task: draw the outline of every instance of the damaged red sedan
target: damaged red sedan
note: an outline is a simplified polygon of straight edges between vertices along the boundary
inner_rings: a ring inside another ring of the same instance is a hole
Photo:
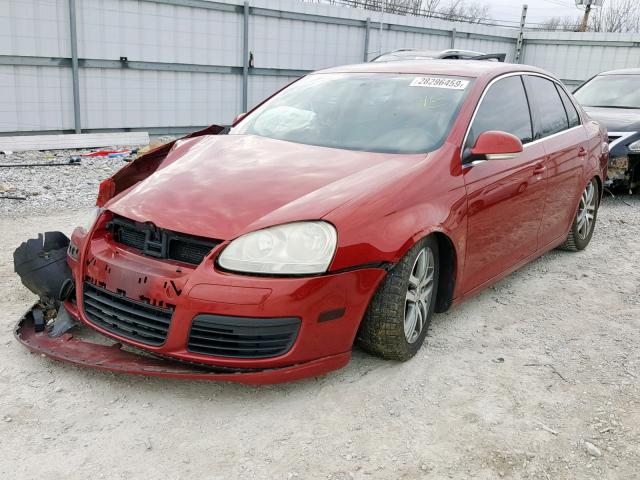
[[[581,250],[587,246],[593,233],[608,157],[606,131],[588,118],[559,81],[540,69],[499,63],[431,60],[357,65],[323,70],[294,82],[225,129],[213,126],[143,155],[100,184],[97,218],[87,228],[77,228],[69,241],[59,234],[23,244],[16,252],[16,271],[41,300],[19,323],[16,336],[29,347],[52,357],[107,370],[191,378],[203,378],[253,383],[273,383],[322,374],[346,365],[355,341],[366,350],[387,359],[408,360],[423,344],[433,313],[443,311],[551,249]],[[76,322],[118,342],[113,345],[87,342],[67,328]],[[65,248],[66,258],[55,254]]]

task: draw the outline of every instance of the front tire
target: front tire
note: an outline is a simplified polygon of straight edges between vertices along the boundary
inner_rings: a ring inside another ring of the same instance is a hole
[[[358,333],[358,342],[364,350],[387,359],[406,361],[415,355],[423,343],[434,311],[439,277],[439,254],[437,240],[431,236],[423,239],[411,248],[389,273],[376,293],[370,304]]]
[[[595,226],[599,204],[599,191],[597,181],[593,177],[583,192],[580,201],[577,212],[566,240],[563,244],[557,248],[570,251],[579,251],[584,249],[589,244],[593,234]]]

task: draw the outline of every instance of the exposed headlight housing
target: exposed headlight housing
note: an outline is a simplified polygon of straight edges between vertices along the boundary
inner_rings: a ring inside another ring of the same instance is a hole
[[[267,228],[246,234],[232,241],[222,252],[218,259],[219,266],[226,270],[249,273],[280,275],[293,275],[316,274],[326,272],[334,255],[337,242],[337,234],[335,228],[329,223],[322,221],[305,221],[285,224]]]
[[[629,160],[628,156],[624,155],[625,156],[610,157],[608,164],[608,168],[610,169],[623,170],[627,170],[629,166]]]
[[[624,156],[610,157],[609,159],[607,173],[607,180],[609,181],[624,180],[629,167],[629,157],[625,155]]]
[[[638,140],[628,145],[628,149],[633,152],[636,153],[640,153],[640,140]]]
[[[73,260],[77,261],[79,256],[79,249],[77,245],[71,240],[68,247],[67,253]]]

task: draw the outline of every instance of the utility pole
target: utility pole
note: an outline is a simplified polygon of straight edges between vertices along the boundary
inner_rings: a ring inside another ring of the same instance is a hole
[[[580,27],[580,32],[586,32],[588,24],[588,21],[592,6],[592,0],[585,0],[585,9],[582,21]]]
[[[581,32],[586,32],[588,27],[589,17],[593,7],[602,7],[603,1],[605,0],[576,0],[576,6],[584,5],[585,8],[583,18],[579,30]]]
[[[379,55],[383,55],[383,37],[382,39],[383,33],[383,19],[386,7],[386,4],[387,0],[383,0],[381,3],[381,9],[379,27]]]
[[[522,7],[522,11],[519,31],[516,44],[515,63],[521,63],[523,57],[522,53],[524,42],[524,32],[526,24],[526,20],[528,5],[523,3]]]

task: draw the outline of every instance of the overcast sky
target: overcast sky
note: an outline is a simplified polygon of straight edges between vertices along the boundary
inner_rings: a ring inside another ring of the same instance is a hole
[[[523,1],[515,0],[470,0],[489,5],[491,9],[491,16],[497,20],[511,20],[520,21],[523,2],[528,5],[527,22],[542,22],[550,17],[558,16],[563,17],[567,16],[576,17],[581,15],[582,11],[577,8],[574,0],[528,0]]]

